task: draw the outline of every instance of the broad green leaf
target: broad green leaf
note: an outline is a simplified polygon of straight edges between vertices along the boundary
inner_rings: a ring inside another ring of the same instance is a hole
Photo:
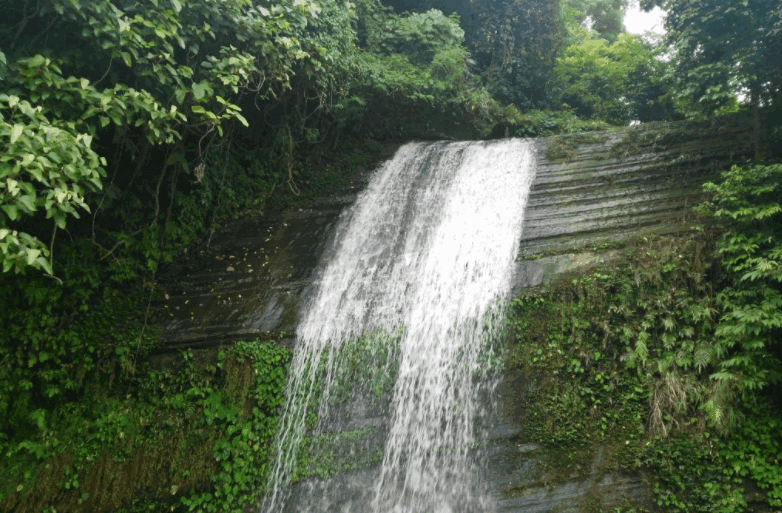
[[[43,174],[41,169],[36,166],[33,166],[27,169],[27,170],[36,180],[40,182],[44,182],[44,179]]]
[[[53,274],[53,269],[50,262],[45,258],[41,256],[39,256],[36,260],[37,267],[38,267],[42,269],[47,273],[51,275]]]
[[[246,119],[242,115],[237,112],[234,115],[239,122],[246,127],[249,127],[249,124]]]
[[[13,144],[17,141],[22,134],[24,130],[24,125],[19,124],[15,124],[12,128],[10,140],[10,143]]]
[[[205,82],[201,82],[193,85],[193,89],[194,97],[198,100],[202,99],[204,96],[206,92],[206,86]]]
[[[26,253],[26,257],[27,265],[32,265],[35,260],[37,259],[41,252],[39,249],[28,249]]]
[[[2,208],[5,212],[8,217],[11,221],[16,221],[19,217],[17,206],[13,205],[8,204],[10,205],[2,205],[0,208]]]
[[[38,54],[28,60],[28,65],[32,67],[37,67],[43,65],[45,61],[45,59],[42,55]]]

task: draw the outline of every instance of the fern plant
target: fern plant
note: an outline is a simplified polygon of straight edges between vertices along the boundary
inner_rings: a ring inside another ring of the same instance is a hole
[[[737,166],[724,173],[721,184],[708,183],[705,187],[707,191],[714,194],[713,199],[699,209],[722,223],[726,231],[717,245],[729,282],[716,298],[717,304],[722,312],[715,332],[713,354],[718,363],[716,370],[711,376],[714,383],[714,394],[703,406],[717,422],[724,413],[719,405],[728,397],[738,395],[744,402],[752,399],[751,393],[782,380],[782,235],[782,164],[746,168]]]

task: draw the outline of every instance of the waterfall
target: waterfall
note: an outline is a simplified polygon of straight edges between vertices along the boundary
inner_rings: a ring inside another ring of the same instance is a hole
[[[297,460],[306,433],[327,433],[334,387],[341,387],[341,352],[349,342],[374,333],[391,345],[371,367],[372,371],[393,378],[382,460],[373,471],[374,483],[366,499],[343,510],[358,512],[490,512],[492,504],[479,482],[480,469],[471,454],[480,440],[479,421],[486,412],[478,397],[494,385],[488,377],[493,358],[492,337],[501,321],[501,303],[509,294],[525,206],[535,167],[534,144],[520,139],[489,142],[407,144],[372,176],[369,186],[343,215],[337,227],[332,250],[325,256],[313,294],[303,309],[288,389],[288,402],[280,424],[276,450],[262,510],[266,512],[281,511],[287,500],[290,480],[297,474]]]

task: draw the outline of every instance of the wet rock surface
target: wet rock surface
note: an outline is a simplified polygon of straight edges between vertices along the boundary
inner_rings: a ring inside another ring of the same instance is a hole
[[[196,347],[222,340],[252,339],[271,331],[295,331],[298,302],[310,282],[312,271],[316,265],[330,226],[338,216],[344,203],[305,211],[283,214],[271,219],[248,218],[233,223],[213,237],[211,251],[204,251],[174,265],[160,282],[166,296],[162,321],[168,348]]]
[[[158,351],[164,352],[187,348],[207,347],[238,340],[248,340],[272,335],[291,342],[297,325],[300,302],[313,282],[315,271],[328,241],[332,228],[343,211],[366,186],[373,169],[358,168],[345,186],[321,198],[304,208],[295,208],[269,215],[251,215],[233,222],[213,234],[207,246],[199,248],[162,271],[158,283],[163,293],[157,305],[157,324],[161,326],[165,343]],[[389,159],[399,145],[387,145],[381,155]]]
[[[751,135],[741,124],[723,126],[717,133],[693,129],[669,134],[667,141],[634,128],[616,131],[539,139],[537,172],[526,209],[517,270],[514,285],[516,290],[549,282],[558,275],[612,257],[611,247],[625,238],[644,235],[674,233],[692,225],[688,209],[702,198],[701,184],[735,162],[752,154]],[[251,216],[235,221],[214,234],[207,250],[197,250],[161,272],[159,284],[167,298],[159,303],[157,323],[162,327],[168,349],[205,346],[216,342],[258,337],[271,332],[293,334],[297,324],[299,304],[316,277],[316,269],[336,220],[368,182],[372,169],[357,169],[349,184],[304,208],[298,208],[268,216]],[[387,145],[382,158],[390,158],[399,145]],[[567,151],[556,151],[564,145]]]
[[[618,131],[550,138],[539,141],[537,175],[530,194],[520,246],[520,261],[514,285],[516,289],[535,286],[552,281],[558,275],[611,257],[611,248],[621,241],[640,236],[672,234],[689,228],[694,222],[690,208],[703,200],[702,183],[717,178],[719,171],[752,155],[751,134],[742,123],[728,124],[709,131],[684,124],[671,124],[672,129],[659,128],[659,132],[642,127]]]
[[[515,291],[553,281],[558,275],[613,257],[616,242],[630,237],[674,233],[690,226],[688,208],[701,200],[701,184],[743,157],[751,155],[750,134],[740,126],[728,126],[715,134],[702,131],[683,132],[664,144],[653,137],[633,137],[632,129],[595,134],[567,148],[565,158],[551,157],[562,141],[556,137],[538,141],[537,173],[527,207],[514,286]],[[306,208],[268,216],[242,218],[214,234],[209,251],[195,252],[163,272],[159,282],[166,296],[158,305],[158,320],[167,343],[160,351],[213,346],[234,340],[284,333],[289,341],[296,329],[299,307],[317,277],[316,269],[338,216],[365,186],[372,170],[358,170],[351,184]],[[625,475],[601,469],[599,448],[582,471],[563,479],[549,481],[540,470],[536,446],[523,441],[523,409],[510,398],[525,386],[522,378],[507,376],[499,391],[499,407],[485,443],[489,464],[485,478],[499,512],[586,511],[587,507],[613,508],[627,500],[640,504],[649,504],[649,491],[639,475]],[[330,510],[339,511],[350,504],[370,500],[377,472],[375,468],[358,468],[327,479],[313,478],[298,484],[293,494],[301,504],[328,501]],[[386,431],[387,416],[374,414],[362,420],[350,415],[342,430],[371,426],[377,435]]]

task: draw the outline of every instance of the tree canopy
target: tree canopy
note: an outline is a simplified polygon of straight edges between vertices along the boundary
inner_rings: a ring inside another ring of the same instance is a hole
[[[782,92],[782,14],[774,0],[751,0],[727,7],[717,1],[647,0],[643,7],[661,6],[667,13],[665,43],[659,48],[621,31],[627,0],[369,0],[322,2],[311,0],[233,0],[216,3],[203,0],[154,0],[135,4],[112,0],[93,2],[0,0],[8,15],[0,25],[0,73],[5,86],[0,98],[0,134],[6,146],[0,165],[6,193],[0,201],[0,247],[4,272],[42,271],[54,276],[56,233],[69,228],[69,220],[90,216],[89,240],[105,254],[117,256],[128,247],[127,230],[158,241],[183,241],[196,233],[171,223],[185,197],[177,193],[202,183],[216,150],[239,140],[268,149],[282,172],[267,170],[268,180],[296,192],[295,150],[337,143],[342,137],[430,137],[456,130],[462,133],[489,134],[493,125],[524,122],[518,116],[533,109],[564,110],[582,118],[618,124],[702,115],[737,107],[737,98],[746,97],[756,108],[781,104]],[[124,209],[131,197],[143,204],[144,215]],[[120,216],[126,230],[110,230]]]
[[[658,52],[638,36],[629,34],[621,34],[615,42],[609,43],[606,39],[593,37],[589,32],[581,31],[581,37],[568,46],[557,59],[555,70],[558,81],[554,97],[574,110],[578,116],[588,119],[600,119],[619,125],[626,124],[633,120],[644,121],[675,119],[678,115],[668,92],[670,81],[665,78],[666,63],[658,59]]]
[[[11,14],[0,27],[0,71],[5,87],[0,99],[0,130],[7,145],[0,169],[6,185],[0,221],[4,273],[30,266],[52,273],[51,246],[40,241],[66,228],[66,219],[91,209],[85,201],[86,193],[100,191],[109,165],[122,166],[122,162],[108,162],[111,153],[120,153],[123,161],[138,160],[141,166],[151,149],[165,147],[165,166],[178,166],[185,171],[197,171],[202,166],[209,142],[222,136],[230,120],[248,124],[236,103],[243,92],[268,100],[281,97],[298,74],[313,76],[342,49],[336,40],[328,52],[310,32],[322,10],[311,2],[276,2],[268,7],[241,0],[214,3],[196,0],[155,1],[144,5],[104,1],[86,3],[59,1],[37,3],[4,1],[3,11]],[[183,140],[194,136],[199,144],[189,145],[185,156]],[[43,235],[43,219],[51,219],[49,236]]]
[[[666,42],[671,48],[676,80],[674,91],[692,114],[704,113],[709,114],[733,102],[738,94],[748,97],[753,105],[779,105],[782,100],[782,46],[782,16],[778,2],[774,0],[745,0],[728,4],[715,0],[692,2],[681,0],[647,0],[641,3],[647,10],[657,5],[665,11]]]
[[[453,113],[488,116],[491,105],[489,96],[472,79],[459,22],[436,11],[398,16],[372,1],[316,3],[308,0],[263,1],[235,0],[217,3],[200,0],[156,0],[133,4],[109,0],[83,3],[61,0],[31,4],[21,1],[3,0],[3,11],[9,13],[0,26],[0,74],[5,86],[0,99],[0,132],[7,147],[0,168],[6,189],[0,204],[0,245],[4,273],[32,268],[54,273],[52,252],[57,230],[66,229],[68,219],[88,214],[97,205],[109,212],[131,186],[154,203],[152,219],[138,220],[132,230],[143,230],[143,223],[160,224],[161,205],[169,199],[161,184],[170,179],[173,189],[186,176],[200,184],[211,149],[233,131],[233,121],[248,127],[247,115],[253,117],[256,136],[278,141],[290,161],[293,146],[325,140],[329,133],[363,125],[380,138],[400,129],[421,106]],[[103,242],[93,222],[92,241],[99,245]],[[379,121],[372,109],[382,109],[387,115]],[[106,248],[121,241],[110,235]],[[133,177],[145,175],[143,185]],[[294,188],[290,170],[286,180]]]
[[[583,26],[588,24],[590,29],[595,31],[602,38],[611,43],[615,42],[624,31],[623,17],[627,9],[628,0],[564,0],[562,8],[566,24]]]
[[[564,32],[559,13],[559,1],[538,0],[384,0],[385,4],[394,7],[398,12],[409,11],[422,11],[434,8],[446,13],[456,13],[465,33],[465,44],[475,62],[475,67],[483,83],[496,98],[505,103],[513,103],[523,109],[545,106],[556,54],[562,43]]]

